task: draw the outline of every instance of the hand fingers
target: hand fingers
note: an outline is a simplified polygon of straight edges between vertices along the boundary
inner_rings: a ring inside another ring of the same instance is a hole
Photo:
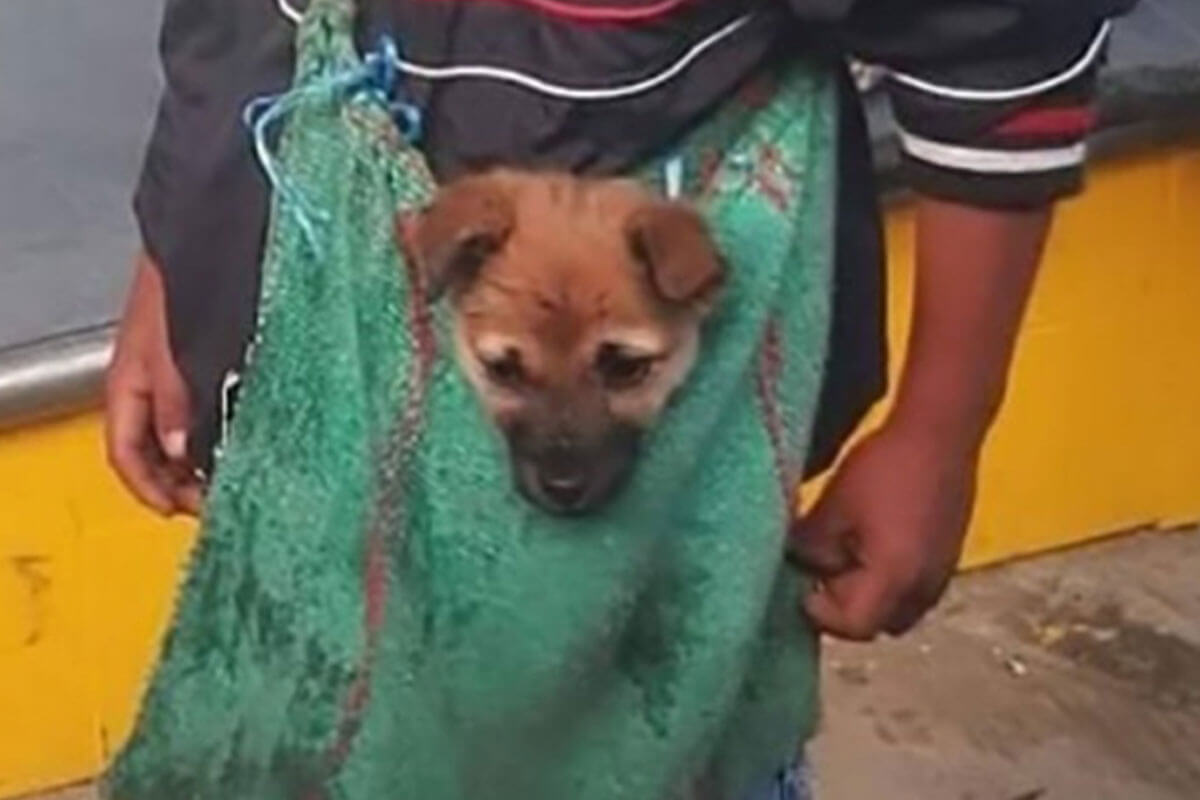
[[[201,484],[194,479],[181,482],[174,492],[174,499],[180,510],[192,516],[199,516],[203,506],[203,490]]]
[[[912,630],[939,601],[953,573],[953,566],[949,566],[944,575],[929,576],[910,591],[894,612],[885,627],[885,632],[892,636],[900,636]]]
[[[148,395],[132,386],[110,390],[106,412],[106,440],[109,462],[127,488],[143,503],[164,515],[170,515],[175,509],[165,474],[155,458],[153,443],[150,439],[150,403]]]
[[[899,592],[890,575],[884,570],[866,564],[851,571],[819,582],[805,600],[805,608],[810,618],[819,629],[833,636],[854,641],[868,641],[874,639],[883,629],[894,611]]]
[[[153,411],[155,419],[155,430],[159,447],[169,461],[170,487],[173,501],[177,509],[192,516],[200,515],[203,502],[202,488],[194,473],[188,452],[187,430],[191,420],[189,399],[186,386],[172,365],[160,370],[154,381],[153,398]]]
[[[900,636],[912,630],[921,620],[931,605],[915,594],[901,603],[884,626],[884,632],[891,636]]]
[[[859,563],[858,553],[859,543],[854,525],[833,510],[832,504],[820,501],[810,514],[796,521],[789,532],[787,555],[788,561],[801,570],[824,576],[840,574],[856,567]]]
[[[190,418],[189,401],[185,385],[179,376],[171,370],[163,369],[153,378],[152,399],[155,432],[160,449],[170,461],[181,464],[187,461],[187,434]]]
[[[899,637],[914,628],[942,596],[953,571],[943,576],[930,576],[914,585],[892,574],[869,575],[871,567],[865,566],[839,580],[837,575],[820,584],[809,599],[807,610],[822,629],[834,635],[855,640],[868,640],[881,633]]]
[[[159,448],[166,458],[166,485],[176,510],[194,516],[199,516],[203,501],[202,487],[195,474],[188,453],[187,428],[190,421],[190,407],[187,392],[182,380],[173,369],[163,369],[154,381],[152,406],[155,423],[155,434]]]

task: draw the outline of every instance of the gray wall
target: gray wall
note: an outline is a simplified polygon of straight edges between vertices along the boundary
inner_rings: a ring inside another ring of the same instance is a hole
[[[130,257],[135,241],[129,198],[159,88],[155,45],[162,0],[0,0],[0,349],[105,322],[113,317],[129,273]]]

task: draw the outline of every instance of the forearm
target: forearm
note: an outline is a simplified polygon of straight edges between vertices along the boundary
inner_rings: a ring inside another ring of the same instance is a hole
[[[1014,344],[1040,259],[1051,213],[1049,206],[1027,211],[991,211],[922,197],[917,206],[917,264],[913,320],[906,358],[890,420],[929,431],[958,447],[979,447],[1003,400]]]

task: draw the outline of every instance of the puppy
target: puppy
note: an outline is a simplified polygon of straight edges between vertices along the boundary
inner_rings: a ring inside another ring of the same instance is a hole
[[[433,299],[446,294],[453,311],[457,360],[490,416],[506,438],[516,488],[531,502],[554,515],[585,514],[601,506],[618,492],[635,465],[639,441],[688,374],[696,358],[701,325],[717,301],[724,275],[721,258],[700,216],[685,204],[663,200],[634,182],[501,170],[465,177],[445,187],[417,222],[408,245]]]

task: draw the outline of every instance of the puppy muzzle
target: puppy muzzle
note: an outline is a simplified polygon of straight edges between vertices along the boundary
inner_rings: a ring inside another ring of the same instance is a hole
[[[518,491],[528,500],[548,513],[563,516],[583,515],[596,511],[614,498],[624,486],[636,462],[640,434],[635,428],[615,424],[598,435],[583,437],[573,433],[558,431],[542,435],[519,426],[511,431],[508,436],[515,480]]]

